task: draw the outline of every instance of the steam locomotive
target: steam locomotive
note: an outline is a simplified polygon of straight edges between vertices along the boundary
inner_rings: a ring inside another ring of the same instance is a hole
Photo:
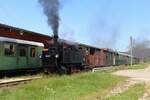
[[[44,71],[45,73],[54,72],[62,74],[69,74],[73,72],[74,71],[79,71],[84,70],[85,62],[85,51],[77,46],[78,45],[74,45],[70,44],[70,45],[64,41],[62,41],[58,40],[58,36],[54,36],[52,40],[50,42],[49,48],[48,50],[43,52],[42,60]]]

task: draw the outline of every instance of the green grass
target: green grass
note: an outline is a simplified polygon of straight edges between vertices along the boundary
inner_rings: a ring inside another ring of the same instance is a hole
[[[121,82],[127,78],[111,75],[110,71],[111,72],[124,69],[138,69],[145,68],[149,65],[147,64],[139,64],[137,65],[133,65],[132,68],[130,66],[126,66],[112,67],[109,69],[105,71],[101,71],[93,73],[90,72],[86,73],[82,73],[76,74],[69,76],[56,76],[56,75],[45,77],[42,79],[36,80],[28,84],[23,85],[11,88],[6,88],[0,89],[0,100],[92,100],[87,98],[90,98],[88,97],[95,98],[98,94],[98,97],[100,97],[104,95],[113,87],[118,83]],[[130,89],[126,92],[116,97],[112,97],[111,99],[114,100],[115,98],[128,97],[133,97],[129,95],[131,94],[139,96],[140,94],[141,92],[136,89],[143,89],[142,86],[137,86]],[[140,93],[136,93],[133,91],[137,91],[140,92]]]
[[[121,77],[112,75],[108,73],[101,72],[90,73],[82,73],[74,75],[68,76],[52,76],[46,77],[42,79],[33,81],[32,83],[21,86],[15,88],[11,88],[1,89],[0,92],[0,100],[76,100],[80,99],[85,96],[88,95],[92,94],[92,93],[97,91],[100,93],[101,93],[114,86],[120,81],[126,79]]]
[[[126,91],[118,95],[110,97],[106,99],[103,100],[138,100],[138,98],[142,96],[144,93],[144,84],[137,84],[135,85],[134,86],[130,88]]]
[[[135,64],[131,66],[129,65],[123,65],[117,66],[107,67],[105,70],[105,68],[99,71],[102,72],[108,72],[108,73],[117,71],[121,70],[132,69],[143,69],[148,67],[150,65],[147,63],[142,63],[140,64]]]
[[[149,64],[147,63],[142,63],[140,64],[136,64],[132,66],[129,66],[126,68],[131,69],[143,69],[149,66]]]

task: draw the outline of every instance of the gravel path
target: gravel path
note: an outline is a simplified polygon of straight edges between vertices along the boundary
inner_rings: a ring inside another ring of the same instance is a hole
[[[146,82],[150,82],[150,64],[149,67],[148,67],[145,69],[131,70],[125,70],[114,72],[113,74],[121,76],[125,76],[131,78],[133,80],[143,81]]]
[[[145,88],[146,89],[145,92],[141,98],[138,99],[141,100],[150,100],[150,64],[149,67],[145,68],[147,69],[143,69],[133,70],[134,69],[126,70],[119,71],[112,73],[116,75],[129,77],[129,80],[127,81],[130,81],[126,88],[128,88],[133,85],[135,84],[129,84],[134,82],[133,81],[135,82],[133,83],[141,83],[139,82],[143,83],[142,82],[146,83]],[[124,89],[120,92],[122,92],[127,89]]]

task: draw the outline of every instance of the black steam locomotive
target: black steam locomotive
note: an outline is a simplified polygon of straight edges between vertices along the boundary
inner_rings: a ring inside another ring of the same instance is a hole
[[[51,40],[50,45],[48,51],[43,53],[42,62],[43,62],[44,72],[48,73],[50,72],[54,72],[62,74],[69,74],[75,71],[79,71],[84,70],[85,60],[85,51],[77,46],[72,44],[69,45],[67,42],[65,45],[65,42],[58,41],[58,37],[57,36],[53,36],[55,37]]]

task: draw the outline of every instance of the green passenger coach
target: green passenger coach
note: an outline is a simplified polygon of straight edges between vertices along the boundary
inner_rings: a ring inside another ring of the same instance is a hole
[[[42,55],[42,52],[44,45],[43,43],[29,41],[17,39],[2,37],[0,37],[0,72],[7,71],[15,70],[34,69],[38,69],[38,68],[40,69],[42,65],[41,66],[41,61],[39,56]]]

